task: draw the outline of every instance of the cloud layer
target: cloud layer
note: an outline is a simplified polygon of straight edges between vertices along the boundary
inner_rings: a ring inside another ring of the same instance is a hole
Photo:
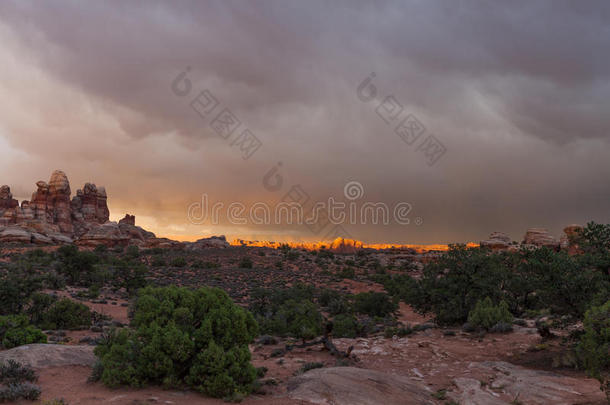
[[[345,183],[358,180],[365,188],[365,201],[410,202],[423,225],[345,226],[351,236],[369,242],[442,242],[480,240],[493,230],[506,231],[517,240],[530,225],[547,227],[557,234],[565,224],[590,220],[609,222],[610,181],[610,53],[610,6],[606,1],[573,2],[569,1],[486,3],[472,0],[448,3],[423,1],[343,2],[218,1],[214,2],[115,2],[105,3],[8,1],[0,3],[0,90],[4,96],[0,113],[0,183],[11,184],[14,193],[26,199],[37,181],[59,167],[67,172],[75,189],[88,180],[107,186],[112,217],[117,218],[128,210],[159,234],[190,236],[224,232],[231,236],[273,239],[314,239],[304,227],[217,226],[189,224],[186,207],[206,192],[213,201],[275,202],[297,183],[315,199],[341,198]],[[188,104],[204,88],[220,100],[219,108],[227,107],[264,145],[248,160],[209,126],[213,116],[201,119]],[[376,107],[390,94],[448,149],[434,166],[427,166],[425,154],[402,141],[375,111]],[[262,177],[281,160],[284,189],[274,193],[263,188]],[[171,92],[171,81],[188,67],[193,91],[182,98]],[[365,104],[357,96],[357,86],[373,71],[376,97]]]

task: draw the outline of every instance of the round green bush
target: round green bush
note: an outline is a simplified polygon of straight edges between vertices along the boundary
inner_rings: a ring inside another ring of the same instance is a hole
[[[27,317],[23,315],[11,315],[7,316],[0,316],[0,344],[3,348],[8,349],[26,344],[39,343],[46,343],[47,339],[46,335],[39,329],[29,324]]]
[[[333,326],[332,333],[334,337],[339,338],[354,338],[358,336],[361,328],[357,320],[354,316],[346,314],[340,314],[335,316],[333,320]]]
[[[393,313],[398,309],[398,305],[391,298],[388,294],[377,292],[365,292],[354,295],[354,308],[356,312],[368,315],[372,317],[377,316],[384,317]]]
[[[499,305],[494,305],[489,297],[477,302],[473,310],[469,312],[468,323],[475,327],[490,330],[499,323],[511,325],[513,318],[505,301],[501,301]],[[508,328],[498,327],[499,331],[504,330],[508,331]]]
[[[92,315],[90,310],[86,305],[71,300],[67,298],[62,298],[50,306],[48,310],[42,316],[42,321],[39,325],[46,329],[68,329],[72,330],[77,329],[88,328],[91,324]]]
[[[148,287],[140,291],[134,305],[134,313],[130,329],[123,329],[110,334],[94,351],[101,361],[101,381],[111,388],[121,385],[141,386],[155,384],[171,387],[187,386],[214,397],[233,397],[249,393],[256,378],[256,370],[250,363],[251,355],[247,346],[258,333],[258,326],[250,313],[235,304],[224,291],[216,288],[202,288],[194,290],[172,286],[160,288]]]

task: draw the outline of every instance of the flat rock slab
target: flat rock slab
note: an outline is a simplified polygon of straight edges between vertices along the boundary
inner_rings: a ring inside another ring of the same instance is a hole
[[[372,370],[349,367],[331,367],[311,370],[290,380],[288,384],[288,394],[290,398],[307,401],[316,404],[349,405],[388,405],[433,404],[430,390],[424,386],[408,377],[395,375]]]
[[[585,381],[546,371],[528,369],[505,362],[482,362],[469,364],[471,369],[477,369],[488,374],[491,378],[487,385],[483,386],[480,381],[472,378],[457,378],[453,381],[457,389],[452,392],[448,393],[449,397],[463,405],[496,405],[516,403],[565,405],[591,403],[604,400],[604,396],[599,389],[599,384],[593,380]]]
[[[93,366],[97,359],[93,353],[93,347],[81,345],[75,346],[48,344],[32,344],[21,346],[0,352],[0,363],[12,359],[24,365],[28,365],[34,368],[41,368],[74,365]]]

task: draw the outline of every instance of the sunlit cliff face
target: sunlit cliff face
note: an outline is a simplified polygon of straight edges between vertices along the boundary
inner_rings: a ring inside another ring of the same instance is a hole
[[[311,0],[285,5],[282,1],[153,2],[144,6],[136,2],[97,2],[0,0],[0,184],[8,184],[18,200],[29,199],[35,183],[56,169],[63,169],[75,185],[91,182],[106,186],[111,219],[118,220],[126,213],[135,214],[137,223],[159,235],[187,241],[224,233],[228,238],[316,243],[342,237],[370,243],[446,243],[484,240],[491,231],[501,231],[518,241],[528,227],[544,227],[557,236],[566,224],[610,221],[610,56],[609,1],[497,2],[461,1],[451,5],[428,1],[330,2]],[[293,187],[300,186],[313,201],[344,201],[344,185],[356,181],[365,191],[357,203],[411,204],[411,224],[346,224],[344,235],[285,225],[234,224],[227,221],[196,223],[189,221],[187,209],[205,193],[215,202],[271,205],[283,200]],[[221,112],[230,112],[240,124],[229,132],[216,125]],[[446,150],[441,159],[432,161],[431,139],[437,139]],[[252,135],[262,143],[254,154],[247,152]],[[410,133],[414,117],[422,128]]]
[[[448,251],[448,245],[444,244],[366,244],[356,240],[338,238],[333,241],[321,242],[313,242],[309,243],[303,242],[289,242],[251,241],[236,239],[231,242],[231,245],[236,246],[265,247],[274,248],[278,248],[285,244],[295,249],[318,250],[323,249],[336,250],[354,248],[359,249],[363,248],[368,249],[384,250],[389,249],[401,250],[410,249],[414,250],[419,253],[434,251]],[[470,242],[465,245],[470,248],[479,246],[475,243]]]

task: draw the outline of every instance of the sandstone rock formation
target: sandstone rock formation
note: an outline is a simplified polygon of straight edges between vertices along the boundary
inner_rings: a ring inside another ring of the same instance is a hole
[[[581,225],[573,224],[563,228],[564,235],[560,239],[560,247],[567,250],[569,254],[577,254],[580,250],[577,240],[579,234],[583,231],[583,227]]]
[[[552,236],[548,233],[547,229],[541,228],[531,228],[527,230],[522,243],[525,245],[532,245],[537,247],[541,247],[545,246],[554,249],[559,249],[559,242]]]
[[[119,225],[124,224],[135,226],[135,217],[134,215],[126,214],[125,217],[120,220],[119,221]]]
[[[300,376],[294,378],[288,382],[288,394],[290,398],[319,404],[354,405],[364,405],[383,404],[387,405],[434,404],[431,396],[432,392],[423,384],[407,377],[371,370],[352,367],[332,367],[312,370]]]
[[[104,187],[98,187],[94,184],[90,183],[86,183],[83,189],[79,189],[71,202],[72,216],[75,226],[75,233],[80,236],[87,232],[93,227],[98,224],[103,224],[109,221],[109,210],[107,206],[107,195]]]
[[[77,190],[76,194],[72,199],[69,180],[64,172],[57,170],[52,173],[48,183],[44,181],[38,181],[30,201],[22,201],[21,206],[13,197],[9,186],[0,186],[0,242],[38,243],[42,244],[61,243],[71,243],[76,240],[79,245],[90,246],[105,244],[110,246],[133,244],[143,245],[156,236],[135,225],[135,216],[127,215],[119,224],[109,221],[109,210],[107,204],[107,195],[104,187],[99,187],[92,183],[86,183],[82,189]]]
[[[188,250],[200,250],[210,248],[227,248],[231,245],[226,241],[225,235],[219,236],[214,236],[207,238],[200,239],[194,242],[190,242],[185,244],[185,248]]]
[[[332,242],[328,248],[329,251],[336,253],[349,254],[353,254],[360,250],[362,250],[364,247],[363,243],[359,241],[350,239],[346,239],[339,237]]]
[[[480,242],[480,247],[487,247],[493,250],[497,250],[508,249],[511,244],[511,238],[505,234],[501,232],[493,232],[488,239]]]

